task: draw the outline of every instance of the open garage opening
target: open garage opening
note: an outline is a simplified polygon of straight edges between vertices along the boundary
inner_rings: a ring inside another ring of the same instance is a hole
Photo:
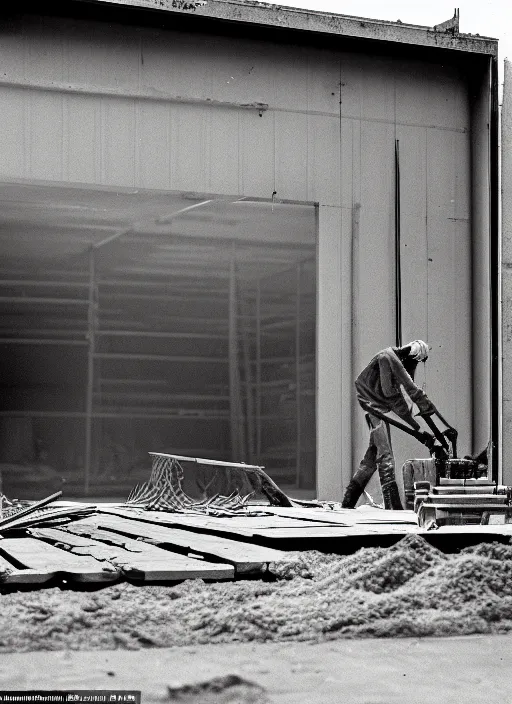
[[[1,319],[0,342],[4,370],[0,411],[0,455],[4,493],[21,498],[38,498],[64,482],[66,497],[125,498],[130,488],[150,475],[149,451],[259,464],[292,496],[313,496],[315,483],[316,250],[317,222],[315,205],[224,196],[24,182],[0,184]]]

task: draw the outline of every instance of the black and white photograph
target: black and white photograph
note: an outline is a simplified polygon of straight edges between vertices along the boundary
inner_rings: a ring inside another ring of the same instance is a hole
[[[443,0],[286,0],[286,4],[245,0],[30,0],[0,6],[0,704],[512,704],[512,429],[512,7],[507,0],[460,0],[458,8]]]

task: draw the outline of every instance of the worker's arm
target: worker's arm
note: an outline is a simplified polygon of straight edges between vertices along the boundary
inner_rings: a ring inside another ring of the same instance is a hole
[[[416,385],[400,361],[391,357],[387,357],[391,370],[399,384],[401,384],[408,395],[417,406],[421,415],[429,415],[437,411],[434,405],[429,399],[425,392]]]
[[[411,399],[418,407],[421,413],[434,412],[435,408],[423,391],[417,387],[401,363],[390,355],[381,355],[379,362],[379,366],[381,385],[382,391],[385,397],[392,400],[392,407],[394,412],[417,431],[421,427],[412,414],[411,410],[407,404],[400,391],[400,386],[402,386]]]
[[[375,416],[382,419],[391,425],[413,436],[432,451],[435,446],[435,437],[430,433],[425,431],[421,431],[413,417],[412,420],[418,427],[413,429],[409,428],[401,423],[395,420],[379,410],[372,408],[366,401],[360,401],[362,408]]]

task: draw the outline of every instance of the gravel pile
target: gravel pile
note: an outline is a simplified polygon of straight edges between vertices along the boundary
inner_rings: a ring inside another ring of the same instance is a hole
[[[408,535],[392,548],[366,548],[348,557],[311,552],[292,553],[288,564],[271,565],[272,580],[208,583],[192,579],[175,586],[136,586],[126,583],[106,587],[93,593],[57,588],[0,594],[0,652],[70,649],[96,649],[162,647],[237,641],[318,641],[336,638],[446,635],[512,631],[512,546],[495,543],[468,548],[457,554],[445,555],[418,536]]]

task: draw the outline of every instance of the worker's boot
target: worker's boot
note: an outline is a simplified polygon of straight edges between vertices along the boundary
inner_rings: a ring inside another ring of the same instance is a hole
[[[345,492],[342,503],[342,508],[348,508],[352,509],[355,508],[356,504],[363,492],[363,487],[353,478],[349,483]]]
[[[382,487],[382,492],[384,501],[384,505],[385,509],[392,510],[403,510],[403,506],[400,497],[398,487],[396,481],[393,481]]]
[[[355,507],[365,488],[377,468],[376,461],[376,448],[370,439],[370,444],[353,477],[349,483],[345,492],[342,503],[342,508],[355,508]]]
[[[393,455],[389,430],[389,426],[384,422],[380,422],[372,431],[372,440],[376,447],[376,462],[378,469],[385,510],[386,509],[402,510],[403,509],[395,477],[395,464]]]
[[[394,464],[393,464],[383,462],[379,464],[379,475],[384,503],[385,509],[402,510],[403,508],[399,493],[398,487],[395,479]]]

